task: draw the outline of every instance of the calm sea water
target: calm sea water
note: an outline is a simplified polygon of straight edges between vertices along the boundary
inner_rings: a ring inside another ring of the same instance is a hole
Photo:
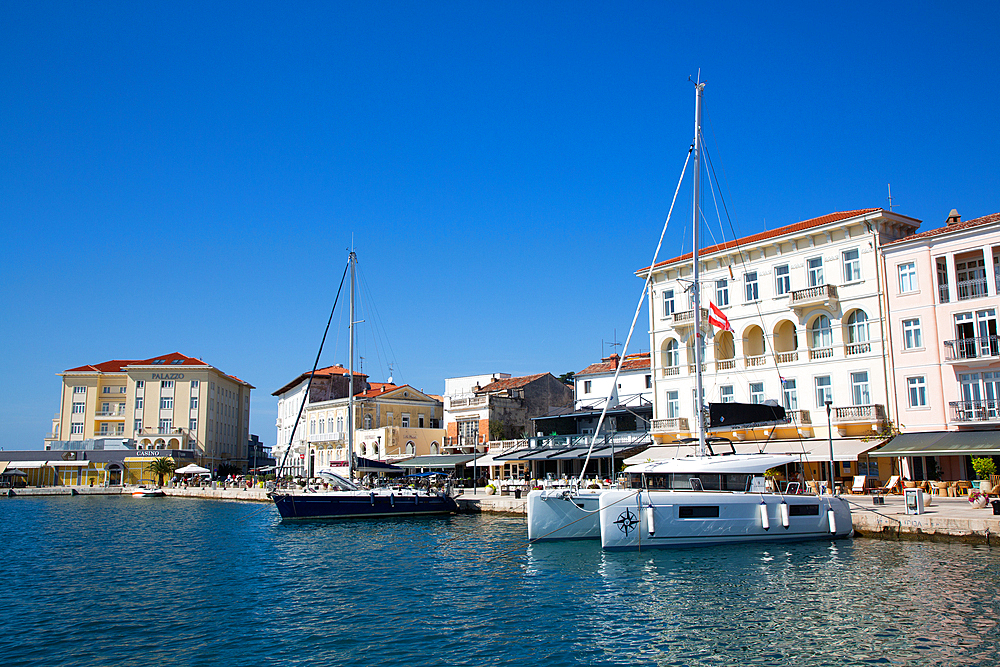
[[[0,499],[0,546],[5,604],[0,619],[0,655],[7,665],[357,665],[868,665],[998,665],[1000,574],[996,548],[867,540],[635,553],[605,553],[593,542],[526,545],[524,519],[489,515],[369,521],[280,524],[271,505],[181,499],[134,499],[130,497]]]

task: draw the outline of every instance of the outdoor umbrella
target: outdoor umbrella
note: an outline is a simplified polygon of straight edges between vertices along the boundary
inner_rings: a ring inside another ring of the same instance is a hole
[[[198,474],[209,473],[210,471],[203,467],[199,466],[195,464],[191,464],[175,470],[174,472],[178,474]]]

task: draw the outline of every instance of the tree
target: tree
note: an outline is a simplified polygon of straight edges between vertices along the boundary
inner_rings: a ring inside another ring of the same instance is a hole
[[[221,478],[225,478],[231,475],[237,475],[242,474],[242,470],[239,466],[226,462],[218,464],[217,471],[217,476]]]
[[[176,464],[172,458],[167,457],[155,458],[146,466],[145,470],[156,474],[158,479],[158,486],[162,486],[164,476],[172,474],[176,468]]]
[[[558,380],[564,384],[570,386],[574,386],[575,372],[571,371],[562,374],[558,376]]]

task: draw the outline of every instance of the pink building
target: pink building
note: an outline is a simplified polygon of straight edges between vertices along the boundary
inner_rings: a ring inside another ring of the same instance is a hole
[[[890,359],[894,386],[894,410],[901,434],[874,455],[901,457],[903,476],[910,479],[972,480],[971,456],[1000,456],[1000,349],[998,345],[997,314],[1000,304],[1000,212],[964,222],[954,209],[943,226],[883,245],[882,256],[888,306]]]

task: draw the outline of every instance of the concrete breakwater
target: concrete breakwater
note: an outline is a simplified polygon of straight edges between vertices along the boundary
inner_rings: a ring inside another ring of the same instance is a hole
[[[870,496],[843,496],[851,503],[853,528],[857,536],[887,539],[907,539],[941,541],[956,541],[1000,546],[1000,515],[994,515],[990,507],[983,509],[973,508],[966,498],[934,497],[931,505],[920,515],[907,514],[902,496],[885,496],[885,504],[876,505]],[[526,515],[526,499],[505,495],[487,495],[483,493],[461,493],[456,499],[462,512],[484,512]],[[189,488],[164,488],[165,495],[171,497],[253,502],[269,502],[266,490],[258,488],[221,488],[193,487]],[[127,495],[131,493],[131,487],[84,487],[63,486],[4,490],[0,495],[14,497],[88,495]]]

